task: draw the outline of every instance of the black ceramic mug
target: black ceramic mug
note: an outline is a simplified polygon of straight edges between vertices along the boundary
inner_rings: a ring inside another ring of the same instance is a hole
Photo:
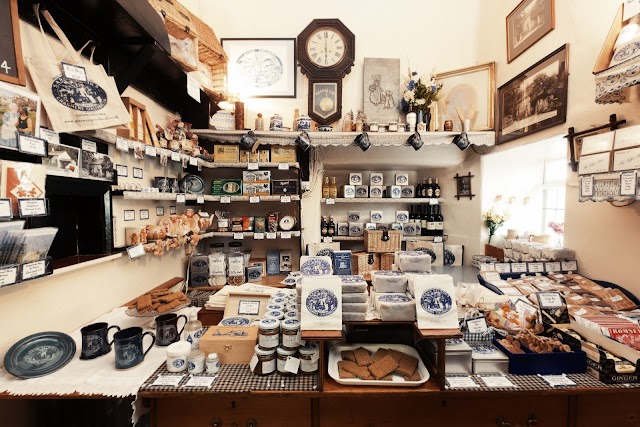
[[[102,322],[85,326],[81,329],[82,341],[82,349],[80,359],[84,360],[88,360],[100,357],[110,352],[113,341],[114,340],[108,341],[108,332],[112,329],[122,330],[117,326],[110,326],[110,328],[106,322]]]
[[[156,346],[167,346],[180,340],[180,337],[188,320],[184,314],[179,316],[174,313],[159,315],[155,318],[156,330]],[[185,319],[181,329],[178,332],[178,320],[181,318]]]
[[[115,349],[115,369],[128,369],[136,366],[141,363],[146,355],[154,345],[155,341],[155,334],[148,332],[143,333],[142,327],[132,327],[119,331],[114,335]],[[151,335],[152,341],[146,350],[147,351],[143,351],[143,339],[145,335]]]

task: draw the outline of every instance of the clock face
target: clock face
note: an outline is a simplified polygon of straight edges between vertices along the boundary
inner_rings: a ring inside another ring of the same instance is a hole
[[[345,55],[346,46],[344,37],[338,32],[333,29],[325,28],[320,28],[311,34],[307,41],[306,49],[308,57],[316,66],[324,68],[331,67],[341,62]]]

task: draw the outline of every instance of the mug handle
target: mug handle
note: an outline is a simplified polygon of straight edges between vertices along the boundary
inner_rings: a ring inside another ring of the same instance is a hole
[[[177,322],[181,319],[179,318],[184,318],[184,323],[181,329],[179,330],[178,335],[179,336],[181,335],[185,327],[188,320],[186,315],[179,315],[176,321],[176,325],[177,327]]]
[[[151,349],[154,345],[156,340],[155,334],[151,332],[144,332],[142,336],[142,340],[144,340],[144,336],[146,335],[150,335],[152,337],[152,341],[146,351],[144,351],[143,356],[143,357],[147,355],[147,354]]]
[[[115,339],[116,338],[112,338],[112,339],[109,343],[108,339],[108,335],[110,330],[113,329],[117,329],[118,333],[122,329],[118,326],[115,325],[110,327],[107,330],[107,342],[108,346],[111,346],[113,343]]]

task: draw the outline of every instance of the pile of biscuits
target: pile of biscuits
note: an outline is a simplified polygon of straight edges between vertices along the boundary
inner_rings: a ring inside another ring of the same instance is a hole
[[[347,379],[376,380],[393,381],[392,375],[398,375],[403,377],[405,381],[420,381],[421,377],[418,371],[418,359],[402,352],[396,350],[380,348],[372,355],[367,349],[361,347],[354,350],[341,351],[341,356],[342,360],[338,362],[338,368],[340,379]]]
[[[551,338],[538,336],[528,331],[524,331],[515,336],[510,335],[498,342],[512,353],[520,354],[524,353],[523,348],[524,347],[535,353],[551,353],[555,351],[560,352],[572,352],[571,348],[556,338]]]
[[[136,309],[139,315],[151,312],[156,312],[159,314],[165,313],[179,306],[189,302],[188,296],[181,292],[174,292],[167,289],[151,291],[139,297],[130,304],[128,305],[128,309]]]

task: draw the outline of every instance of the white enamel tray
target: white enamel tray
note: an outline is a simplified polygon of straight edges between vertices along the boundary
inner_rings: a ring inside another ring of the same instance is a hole
[[[328,367],[328,373],[338,384],[363,386],[370,385],[394,387],[395,386],[416,387],[428,381],[430,377],[429,372],[415,349],[406,345],[396,344],[356,344],[354,345],[336,345],[330,348]],[[421,377],[421,381],[405,381],[402,376],[394,375],[392,381],[377,380],[345,379],[341,379],[339,375],[337,363],[342,360],[341,356],[341,352],[347,350],[354,350],[360,347],[363,347],[373,354],[380,348],[391,349],[408,354],[418,359],[418,371]]]

